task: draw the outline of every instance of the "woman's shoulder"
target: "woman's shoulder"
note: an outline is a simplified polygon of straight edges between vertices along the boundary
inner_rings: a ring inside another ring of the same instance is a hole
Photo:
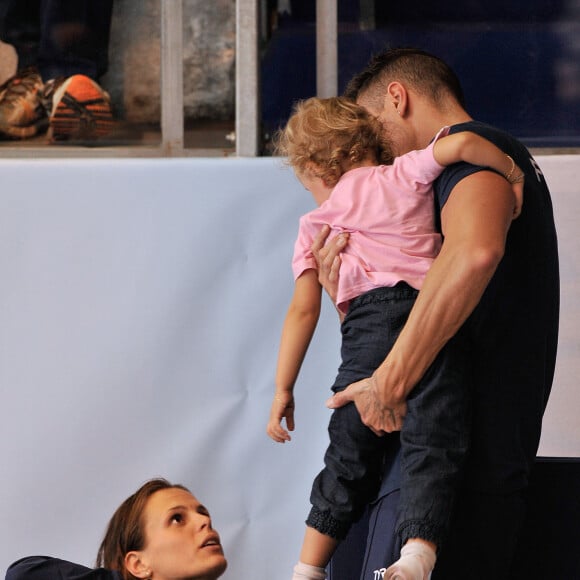
[[[69,561],[49,556],[28,556],[17,561],[11,564],[6,573],[5,580],[122,580],[121,576],[118,572],[109,570],[102,568],[92,568]]]

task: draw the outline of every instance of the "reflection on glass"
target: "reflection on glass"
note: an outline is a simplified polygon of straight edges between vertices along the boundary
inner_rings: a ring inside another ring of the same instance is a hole
[[[49,143],[94,142],[109,138],[115,127],[109,94],[99,84],[108,67],[108,49],[112,12],[112,0],[78,0],[72,3],[57,2],[53,0],[1,0],[0,5],[0,77],[0,136],[3,140],[22,141],[41,139]]]
[[[109,0],[75,0],[69,3],[58,0],[0,0],[0,84],[14,80],[0,90],[0,147],[21,148],[54,145],[67,145],[159,147],[162,143],[161,126],[161,36],[162,0],[126,0],[120,3]],[[184,109],[180,115],[184,118],[186,147],[234,150],[235,48],[235,1],[219,0],[210,3],[197,0],[184,0],[181,7],[183,14],[183,84],[174,90],[184,90]],[[88,78],[91,82],[69,84],[63,89],[62,81],[79,74]],[[56,109],[54,95],[60,100],[66,95],[63,107]],[[176,7],[181,0],[168,1],[167,8]],[[53,117],[53,107],[58,113],[58,124]]]
[[[232,151],[235,145],[233,136],[235,113],[235,3],[230,0],[215,0],[211,2],[201,2],[197,0],[183,0],[183,35],[184,41],[183,52],[185,143],[186,148],[217,148]]]
[[[436,54],[451,64],[463,83],[469,111],[475,117],[508,130],[531,146],[578,146],[580,142],[580,0],[523,0],[507,3],[502,0],[472,0],[466,3],[450,2],[427,3],[422,0],[407,0],[403,2],[386,2],[379,0],[338,0],[338,34],[339,92],[343,90],[349,79],[365,65],[371,55],[389,46],[415,46]],[[315,33],[316,3],[308,0],[269,0],[268,5],[268,27],[264,34],[265,45],[262,62],[262,91],[263,123],[266,137],[287,120],[294,100],[314,95],[316,90],[315,66],[316,42]]]

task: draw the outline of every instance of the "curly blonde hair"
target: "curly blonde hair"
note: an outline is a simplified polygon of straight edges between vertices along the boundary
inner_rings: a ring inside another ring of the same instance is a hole
[[[364,108],[354,102],[343,97],[319,98],[313,97],[296,103],[293,112],[284,129],[280,130],[274,138],[275,152],[279,155],[287,157],[287,163],[299,173],[309,173],[321,178],[327,186],[333,187],[344,173],[368,158],[380,164],[391,164],[393,159],[390,145],[382,135],[382,127],[379,121]]]

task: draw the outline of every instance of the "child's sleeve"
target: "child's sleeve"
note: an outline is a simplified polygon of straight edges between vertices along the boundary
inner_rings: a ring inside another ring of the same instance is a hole
[[[414,150],[396,158],[393,164],[393,170],[396,177],[402,181],[408,181],[410,186],[417,190],[423,187],[430,187],[432,183],[442,172],[445,168],[436,161],[434,155],[434,146],[438,139],[445,136],[449,133],[449,127],[443,127],[436,135],[426,148],[419,150]]]

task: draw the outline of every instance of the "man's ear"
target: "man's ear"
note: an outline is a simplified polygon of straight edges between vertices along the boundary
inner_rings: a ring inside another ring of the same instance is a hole
[[[131,551],[126,554],[124,558],[126,570],[133,576],[145,580],[151,577],[151,571],[142,557],[141,552],[137,551]]]
[[[388,85],[386,93],[384,107],[394,107],[397,112],[400,116],[404,116],[407,110],[408,102],[408,97],[406,88],[399,81],[393,81]]]

